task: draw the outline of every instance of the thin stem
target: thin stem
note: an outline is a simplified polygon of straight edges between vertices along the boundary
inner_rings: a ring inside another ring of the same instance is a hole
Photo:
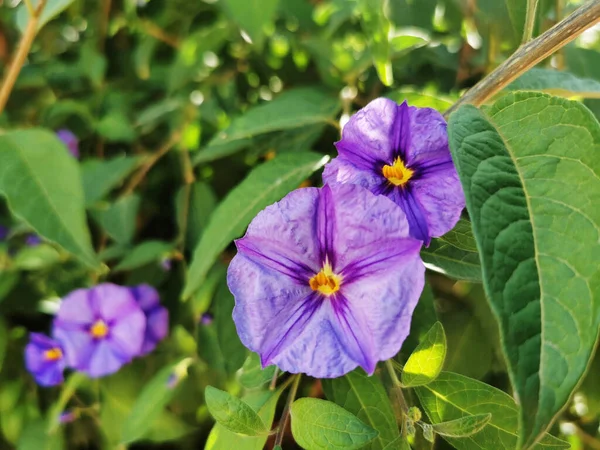
[[[30,17],[34,15],[35,14],[35,10],[31,2],[31,0],[25,0],[24,2],[28,11]]]
[[[102,0],[102,10],[100,14],[100,19],[98,29],[98,47],[100,52],[104,52],[105,43],[111,9],[112,4],[112,0]]]
[[[182,176],[184,181],[183,202],[182,210],[180,220],[181,227],[178,238],[179,244],[179,248],[182,253],[185,249],[186,238],[188,222],[188,217],[190,208],[191,186],[195,182],[195,177],[189,155],[189,153],[185,148],[180,152],[181,160]]]
[[[145,32],[156,39],[161,41],[174,48],[179,48],[181,43],[179,37],[171,36],[160,27],[154,23],[148,20],[142,20],[141,24]]]
[[[144,179],[149,170],[157,163],[159,159],[171,150],[173,147],[180,139],[181,132],[178,130],[172,134],[168,141],[155,153],[150,156],[138,171],[132,178],[122,193],[122,196],[126,196],[132,193],[135,189]]]
[[[31,48],[31,46],[38,30],[39,19],[47,1],[41,0],[34,10],[30,3],[27,9],[30,9],[30,17],[25,30],[21,38],[17,51],[11,64],[7,71],[0,89],[0,114],[3,112],[19,74],[25,62]]]
[[[524,31],[522,41],[523,45],[528,42],[532,39],[533,31],[535,24],[536,15],[538,0],[527,0],[527,7],[525,23]]]
[[[269,386],[269,390],[273,391],[274,389],[275,391],[277,380],[279,375],[279,371],[278,367],[275,367],[275,368],[272,379]]]
[[[289,418],[291,406],[295,399],[301,378],[301,374],[294,375],[294,381],[290,390],[286,403],[278,428],[277,434],[275,439],[273,448],[277,447],[278,445],[281,446]]]
[[[392,402],[397,418],[401,425],[402,437],[407,437],[406,427],[406,423],[408,408],[406,401],[402,392],[402,385],[397,376],[394,366],[392,359],[384,361],[393,385],[391,392],[394,397],[394,401]]]
[[[555,5],[555,24],[561,21],[563,17],[564,0],[556,0]],[[561,71],[564,70],[565,60],[564,55],[562,49],[559,49],[556,53],[555,58],[556,56],[556,68]]]
[[[594,0],[583,5],[569,16],[546,32],[535,39],[523,45],[508,59],[488,76],[483,79],[472,88],[444,114],[446,118],[462,105],[467,104],[480,105],[515,79],[542,60],[549,56],[568,43],[573,40],[588,28],[600,22],[600,1]]]
[[[394,366],[392,360],[386,360],[385,363],[389,375],[395,387],[401,387],[402,385],[396,374]]]

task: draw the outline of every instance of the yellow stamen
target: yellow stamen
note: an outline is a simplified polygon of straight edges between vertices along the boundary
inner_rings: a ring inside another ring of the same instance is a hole
[[[406,167],[404,163],[400,157],[397,157],[392,165],[386,165],[382,168],[382,172],[385,178],[391,183],[396,186],[403,186],[410,180],[414,173],[414,171]]]
[[[105,338],[109,331],[109,329],[105,322],[103,320],[99,320],[94,323],[90,329],[90,333],[94,338],[99,339]]]
[[[63,355],[63,354],[60,348],[56,347],[54,347],[44,352],[43,356],[46,361],[56,361],[62,359]]]
[[[309,280],[309,284],[312,290],[318,291],[327,296],[331,295],[340,289],[341,277],[333,272],[330,264],[326,261],[321,271],[314,276]]]

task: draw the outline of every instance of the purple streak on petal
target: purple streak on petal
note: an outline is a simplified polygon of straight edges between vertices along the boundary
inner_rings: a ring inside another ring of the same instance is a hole
[[[397,134],[394,158],[400,157],[404,164],[407,165],[407,151],[410,147],[411,141],[411,133],[412,131],[410,127],[409,116],[410,108],[406,100],[402,104],[397,106],[398,110],[396,120],[394,124],[396,129]]]
[[[254,237],[252,238],[242,238],[235,241],[238,251],[259,264],[286,275],[300,284],[305,284],[307,279],[314,275],[316,270],[296,261],[296,255],[290,252],[287,247],[278,246],[278,242],[275,242],[271,239],[258,238]]]
[[[402,209],[405,213],[409,224],[410,231],[410,235],[416,239],[423,241],[425,246],[429,245],[431,238],[424,210],[414,195],[410,187],[403,189],[395,189],[392,194],[395,201]]]
[[[325,185],[320,192],[317,208],[317,237],[319,244],[319,256],[321,264],[328,260],[335,272],[336,266],[336,256],[334,250],[334,238],[336,231],[336,214],[333,196],[330,186]]]
[[[78,140],[77,136],[68,129],[61,129],[56,132],[57,137],[64,143],[72,156],[78,159],[80,155],[79,156]]]
[[[358,168],[362,170],[373,170],[376,164],[381,162],[388,163],[393,160],[397,149],[399,136],[399,126],[397,122],[398,106],[394,101],[384,98],[377,98],[353,115],[343,129],[341,141],[334,143],[341,157],[349,161]]]
[[[31,333],[29,342],[25,349],[25,362],[27,370],[33,375],[37,383],[42,386],[52,386],[63,383],[63,373],[65,366],[65,360],[64,356],[56,360],[46,360],[45,356],[45,352],[52,349],[59,348],[62,352],[62,347],[59,342],[39,333]]]

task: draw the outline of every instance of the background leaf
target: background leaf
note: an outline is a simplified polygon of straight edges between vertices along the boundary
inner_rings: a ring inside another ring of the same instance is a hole
[[[440,435],[450,437],[467,437],[480,431],[486,426],[491,419],[491,414],[480,414],[472,416],[467,416],[457,419],[451,421],[434,424],[432,427],[435,432]]]
[[[121,198],[114,202],[103,207],[98,207],[92,211],[92,215],[96,220],[117,244],[124,245],[130,244],[134,236],[139,207],[142,199],[136,194],[133,194]]]
[[[75,0],[47,0],[38,22],[38,30],[40,29],[48,22],[70,6]],[[24,3],[19,8],[16,15],[16,22],[18,27],[23,34],[29,21],[29,12]],[[40,0],[32,0],[31,2],[34,8],[38,5]]]
[[[429,383],[440,373],[444,364],[446,353],[446,338],[443,327],[440,322],[436,322],[413,352],[404,366],[401,378],[402,384],[407,387],[413,387]]]
[[[504,346],[514,387],[522,405],[522,445],[529,446],[546,429],[563,406],[586,369],[597,338],[600,321],[600,270],[589,262],[600,259],[600,245],[597,238],[600,227],[600,210],[592,206],[600,194],[600,160],[596,157],[600,148],[600,126],[588,110],[578,103],[540,94],[520,93],[508,95],[484,112],[467,106],[451,116],[449,128],[451,150],[465,191],[467,206],[482,259],[486,291],[501,324]]]
[[[580,78],[568,72],[564,72],[550,69],[534,68],[528,71],[507,86],[506,90],[518,90],[541,91],[558,96],[569,97],[600,98],[600,82],[589,78]]]
[[[215,388],[209,385],[205,391],[205,397],[208,408],[211,414],[219,424],[233,432],[248,436],[255,436],[268,433],[268,430],[256,412],[248,405],[244,401],[237,398],[228,393]]]
[[[86,206],[89,206],[102,199],[113,189],[119,185],[131,171],[133,171],[140,162],[140,158],[123,156],[107,160],[88,159],[81,164],[81,173]]]
[[[264,30],[266,26],[272,22],[278,6],[279,0],[224,0],[229,13],[239,25],[242,30],[245,31],[255,45],[260,49],[263,45],[265,34]]]

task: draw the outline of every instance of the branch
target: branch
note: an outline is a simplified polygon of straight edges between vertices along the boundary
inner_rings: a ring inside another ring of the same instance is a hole
[[[511,82],[545,58],[551,55],[559,49],[576,38],[584,31],[600,21],[600,1],[592,0],[579,8],[569,16],[549,30],[535,39],[523,45],[509,58],[489,75],[483,79],[472,88],[448,110],[443,114],[446,118],[453,112],[464,104],[480,105]]]
[[[34,10],[29,1],[26,4],[30,12],[30,17],[24,32],[19,43],[17,51],[11,64],[4,78],[0,91],[0,114],[3,112],[19,74],[31,48],[34,39],[37,33],[39,20],[47,0],[41,0]]]

